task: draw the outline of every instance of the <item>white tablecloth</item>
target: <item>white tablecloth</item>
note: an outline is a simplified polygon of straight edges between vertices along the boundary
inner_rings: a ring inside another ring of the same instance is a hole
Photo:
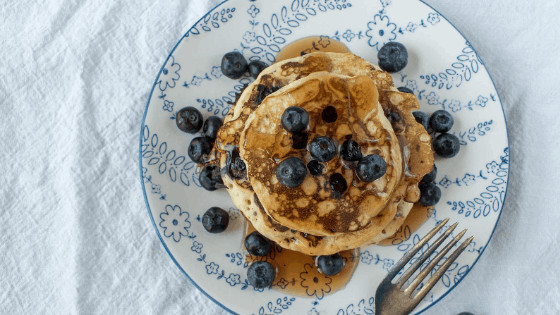
[[[225,312],[194,288],[169,258],[157,238],[147,214],[142,196],[137,165],[137,149],[141,117],[154,77],[177,40],[191,25],[219,1],[139,0],[133,2],[86,0],[19,1],[5,0],[0,2],[0,163],[0,314],[221,314]],[[429,310],[428,314],[455,314],[463,310],[481,314],[558,314],[560,310],[560,263],[560,220],[558,180],[560,173],[560,91],[558,87],[560,64],[560,6],[557,1],[444,1],[428,0],[431,4],[460,28],[477,49],[492,74],[502,98],[509,122],[511,153],[511,176],[507,202],[495,234],[485,253],[468,277],[441,303]]]

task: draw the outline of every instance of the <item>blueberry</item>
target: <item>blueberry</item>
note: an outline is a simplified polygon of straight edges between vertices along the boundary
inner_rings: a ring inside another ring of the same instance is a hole
[[[345,264],[343,259],[339,253],[331,255],[319,256],[317,259],[317,265],[322,273],[328,276],[333,276],[339,273],[343,268]]]
[[[390,111],[390,110],[386,112],[386,116],[388,120],[391,124],[394,124],[396,122],[400,122],[402,119],[399,113],[398,113],[394,111]]]
[[[221,70],[223,74],[227,77],[231,79],[238,79],[242,77],[246,73],[248,69],[248,64],[246,58],[240,53],[235,51],[231,52],[225,54],[222,59],[221,66]]]
[[[435,164],[434,163],[433,169],[432,171],[424,176],[421,181],[423,183],[431,183],[435,181],[437,173],[437,168]]]
[[[302,149],[306,148],[308,140],[308,134],[306,133],[293,133],[292,136],[292,147],[295,149]]]
[[[429,124],[433,131],[443,133],[447,132],[452,128],[454,121],[452,115],[448,112],[444,110],[436,110],[431,116],[429,120]]]
[[[334,197],[339,198],[347,189],[348,188],[347,183],[344,177],[339,173],[335,173],[330,176],[329,181],[330,187],[333,191],[333,193]]]
[[[446,133],[441,134],[434,139],[432,143],[435,151],[439,156],[446,158],[450,158],[456,156],[460,149],[460,144],[459,139],[454,135]]]
[[[249,62],[248,67],[249,72],[252,78],[253,77],[255,80],[261,72],[266,68],[269,66],[265,63],[261,61],[257,60]]]
[[[202,131],[205,136],[212,140],[215,140],[219,129],[222,125],[222,121],[219,117],[215,116],[212,116],[207,118],[203,125]]]
[[[257,231],[255,231],[246,236],[244,243],[245,247],[250,254],[256,256],[266,256],[270,251],[272,247],[272,242],[266,238]]]
[[[213,233],[220,233],[226,230],[229,222],[229,217],[228,213],[224,210],[218,207],[211,207],[203,214],[202,219],[202,225],[208,232]]]
[[[323,121],[328,122],[326,123],[331,123],[336,121],[338,117],[336,109],[332,106],[327,106],[322,112],[322,117]]]
[[[309,150],[313,158],[314,158],[321,162],[325,162],[329,161],[334,158],[337,152],[336,146],[332,139],[325,137],[315,137],[309,146]]]
[[[199,181],[202,187],[209,191],[213,191],[219,188],[223,188],[224,187],[222,179],[220,175],[220,171],[218,166],[210,165],[206,165],[202,170],[199,176]]]
[[[188,133],[193,134],[199,131],[203,124],[203,119],[202,115],[199,110],[193,107],[189,106],[184,108],[183,108],[177,113],[176,118],[176,123],[179,129],[183,131]]]
[[[425,129],[428,130],[428,124],[430,119],[429,115],[424,112],[420,111],[415,111],[414,110],[413,115],[415,119],[418,123],[422,124]]]
[[[294,188],[300,185],[304,180],[307,173],[307,169],[303,161],[296,157],[290,157],[279,163],[276,169],[276,175],[279,182],[286,186],[290,188]]]
[[[441,197],[441,191],[439,187],[433,183],[427,183],[419,185],[421,195],[419,201],[422,205],[427,206],[432,206],[436,204],[437,204]]]
[[[397,89],[401,92],[405,93],[414,94],[414,92],[410,89],[406,87],[400,87]]]
[[[374,154],[372,155],[368,155],[364,157],[359,161],[357,169],[357,174],[359,178],[363,181],[367,182],[371,182],[381,177],[385,174],[386,170],[386,163],[381,156]]]
[[[189,145],[188,150],[188,155],[192,161],[199,164],[204,162],[207,156],[211,152],[212,146],[212,142],[210,138],[204,137],[197,137],[193,139]]]
[[[257,261],[252,263],[249,267],[247,271],[247,279],[251,285],[258,289],[265,288],[271,286],[274,280],[275,276],[275,270],[273,266],[269,262],[263,261]]]
[[[238,149],[234,149],[231,155],[231,158],[229,162],[229,168],[228,172],[231,177],[234,178],[238,179],[245,178],[246,176],[246,165],[239,155],[239,153]]]
[[[304,109],[300,107],[293,106],[287,108],[284,112],[281,117],[281,123],[284,129],[292,133],[296,133],[304,131],[307,127],[309,123],[309,117],[308,113]]]
[[[312,160],[307,164],[307,168],[308,168],[311,175],[316,176],[321,175],[323,171],[324,167],[320,162],[316,160]]]
[[[343,159],[347,161],[359,161],[362,157],[361,149],[359,145],[356,141],[349,139],[342,144],[341,150],[340,148],[340,153]]]
[[[275,92],[281,88],[282,87],[276,86],[274,86],[268,87],[264,85],[260,84],[258,85],[257,86],[257,93],[255,97],[255,103],[256,105],[260,105],[265,98],[269,95]]]
[[[407,65],[408,61],[408,53],[406,47],[402,44],[398,42],[389,42],[382,47],[378,52],[379,66],[384,70],[390,72],[397,72],[403,69]]]

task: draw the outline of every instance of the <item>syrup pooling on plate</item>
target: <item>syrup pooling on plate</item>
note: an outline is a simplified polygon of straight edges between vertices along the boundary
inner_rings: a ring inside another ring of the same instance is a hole
[[[323,52],[330,52],[345,53],[351,51],[343,43],[334,39],[324,36],[309,36],[295,41],[287,45],[279,51],[276,57],[276,62],[277,62],[306,54],[320,51]]]
[[[423,225],[428,219],[431,215],[433,211],[433,206],[424,206],[418,203],[415,203],[409,213],[406,217],[403,223],[395,233],[390,237],[385,239],[378,243],[379,245],[386,246],[397,245],[409,239],[411,235]]]
[[[267,256],[261,257],[251,255],[245,252],[245,260],[250,264],[255,261],[266,261],[272,264],[276,271],[276,275],[272,285],[273,288],[288,294],[303,296],[321,297],[325,294],[330,294],[344,288],[351,278],[359,262],[359,249],[343,251],[339,253],[342,256],[345,263],[343,269],[337,274],[332,276],[328,276],[320,272],[316,265],[317,256],[311,256],[295,251],[283,248],[274,243],[272,249]],[[256,229],[247,221],[245,224],[245,229],[244,238]]]

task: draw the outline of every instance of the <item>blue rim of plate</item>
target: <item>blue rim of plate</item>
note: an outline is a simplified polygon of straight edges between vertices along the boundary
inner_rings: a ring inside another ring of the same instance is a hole
[[[143,115],[142,120],[139,137],[139,168],[142,190],[148,213],[153,226],[159,239],[165,250],[175,264],[193,285],[201,292],[220,307],[232,314],[237,314],[222,304],[199,286],[187,273],[180,265],[169,250],[157,228],[148,200],[144,183],[142,180],[142,148],[143,138],[142,136],[145,125],[145,121],[154,89],[155,89],[158,79],[165,65],[182,40],[192,29],[196,25],[216,9],[230,0],[224,0],[212,8],[191,26],[187,32],[179,39],[170,52],[160,69],[149,94]],[[509,176],[508,176],[505,189],[504,200],[491,234],[487,242],[478,256],[475,260],[472,265],[460,279],[440,297],[423,309],[415,314],[420,314],[426,311],[438,303],[452,291],[469,274],[485,251],[495,232],[507,199],[507,194],[509,186]],[[509,148],[509,131],[507,125],[507,119],[499,91],[497,90],[495,82],[488,68],[488,66],[482,59],[473,46],[473,49],[478,57],[480,58],[486,67],[489,77],[498,96],[506,127],[506,134],[507,144]],[[436,12],[448,22],[464,39],[468,40],[464,34],[450,21],[436,9],[423,0],[418,0]],[[511,163],[508,163],[508,173],[509,175]]]

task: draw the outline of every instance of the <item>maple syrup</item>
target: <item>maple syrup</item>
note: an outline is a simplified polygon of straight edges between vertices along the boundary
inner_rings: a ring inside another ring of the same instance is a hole
[[[359,249],[344,251],[339,253],[345,262],[343,269],[337,274],[333,276],[328,276],[320,272],[316,265],[316,256],[310,256],[299,252],[286,249],[274,244],[273,248],[267,256],[263,257],[254,256],[247,253],[245,257],[248,264],[255,261],[266,261],[272,264],[276,270],[276,275],[271,288],[273,288],[287,294],[303,296],[310,296],[321,298],[326,294],[331,294],[345,287],[350,280],[357,266],[359,259]],[[248,222],[246,222],[244,238],[256,229]]]
[[[433,210],[433,206],[424,206],[418,203],[415,203],[409,214],[406,218],[404,222],[395,233],[395,234],[388,238],[380,242],[379,245],[386,246],[397,245],[409,239],[412,234],[425,223],[430,216]]]
[[[284,60],[314,52],[334,52],[343,53],[350,52],[346,45],[339,41],[329,37],[325,36],[308,36],[295,41],[285,46],[276,56],[276,62]]]

